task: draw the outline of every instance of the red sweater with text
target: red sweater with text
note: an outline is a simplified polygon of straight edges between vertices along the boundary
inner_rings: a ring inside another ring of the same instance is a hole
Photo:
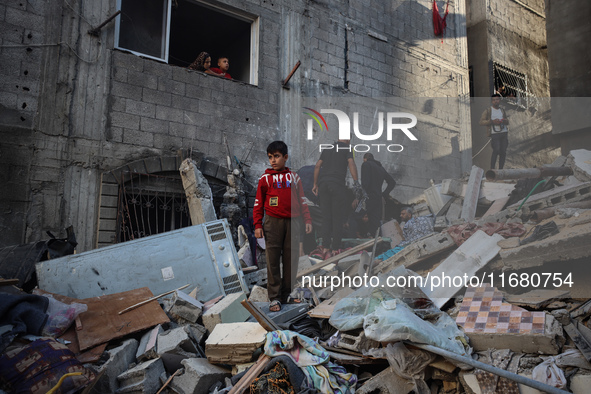
[[[278,218],[290,218],[302,216],[306,224],[311,224],[311,217],[307,206],[304,202],[304,195],[303,190],[299,176],[286,167],[281,171],[276,171],[272,169],[267,169],[264,174],[259,180],[256,197],[253,209],[253,217],[255,228],[262,228],[262,222],[264,214]]]

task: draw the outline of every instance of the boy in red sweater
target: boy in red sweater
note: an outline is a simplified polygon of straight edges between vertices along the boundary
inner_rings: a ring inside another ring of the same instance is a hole
[[[281,310],[281,302],[286,302],[292,288],[297,272],[297,264],[301,223],[301,216],[304,220],[306,233],[310,233],[312,229],[312,223],[308,208],[304,201],[304,194],[299,176],[295,173],[290,171],[285,165],[288,158],[288,147],[283,141],[273,141],[267,148],[267,153],[272,169],[267,169],[259,181],[253,212],[255,231],[255,237],[260,238],[265,237],[268,281],[267,285],[268,295],[271,302],[269,310],[273,312]],[[281,276],[280,259],[283,263],[283,279]],[[263,215],[265,215],[265,221],[263,225]]]

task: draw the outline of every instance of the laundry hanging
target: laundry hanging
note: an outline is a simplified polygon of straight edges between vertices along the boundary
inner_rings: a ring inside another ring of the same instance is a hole
[[[446,20],[448,13],[449,4],[449,0],[447,2],[445,12],[443,17],[441,17],[436,1],[434,0],[433,3],[433,18],[434,34],[437,36],[441,36],[443,41],[443,36],[445,31],[446,25]]]

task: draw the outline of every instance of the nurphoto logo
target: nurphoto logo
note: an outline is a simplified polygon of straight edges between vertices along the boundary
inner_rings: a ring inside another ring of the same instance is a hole
[[[417,138],[409,129],[417,125],[417,119],[415,115],[409,113],[397,112],[378,112],[378,128],[376,132],[372,134],[365,134],[360,131],[359,122],[359,112],[353,112],[353,132],[356,137],[363,141],[375,141],[381,138],[384,133],[384,122],[387,142],[391,142],[394,132],[401,131],[412,141],[417,141]],[[311,108],[304,107],[306,116],[308,114],[311,118],[307,120],[307,140],[313,140],[313,136],[314,120],[319,127],[321,131],[328,131],[327,123],[322,114],[331,114],[336,116],[338,121],[338,140],[351,141],[351,122],[349,117],[344,111],[333,109],[321,109],[317,111]],[[371,143],[373,144],[357,144],[346,147],[341,147],[330,144],[319,144],[319,151],[326,149],[348,150],[358,152],[367,152],[375,148],[378,152],[382,149],[393,153],[403,151],[404,147],[399,144]],[[394,123],[400,119],[408,119],[411,121],[406,123]]]

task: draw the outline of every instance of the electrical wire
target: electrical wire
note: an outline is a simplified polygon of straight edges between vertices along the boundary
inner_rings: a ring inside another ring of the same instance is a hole
[[[472,159],[473,159],[481,153],[486,147],[490,142],[491,140],[489,139],[485,145],[473,156],[472,155]]]

